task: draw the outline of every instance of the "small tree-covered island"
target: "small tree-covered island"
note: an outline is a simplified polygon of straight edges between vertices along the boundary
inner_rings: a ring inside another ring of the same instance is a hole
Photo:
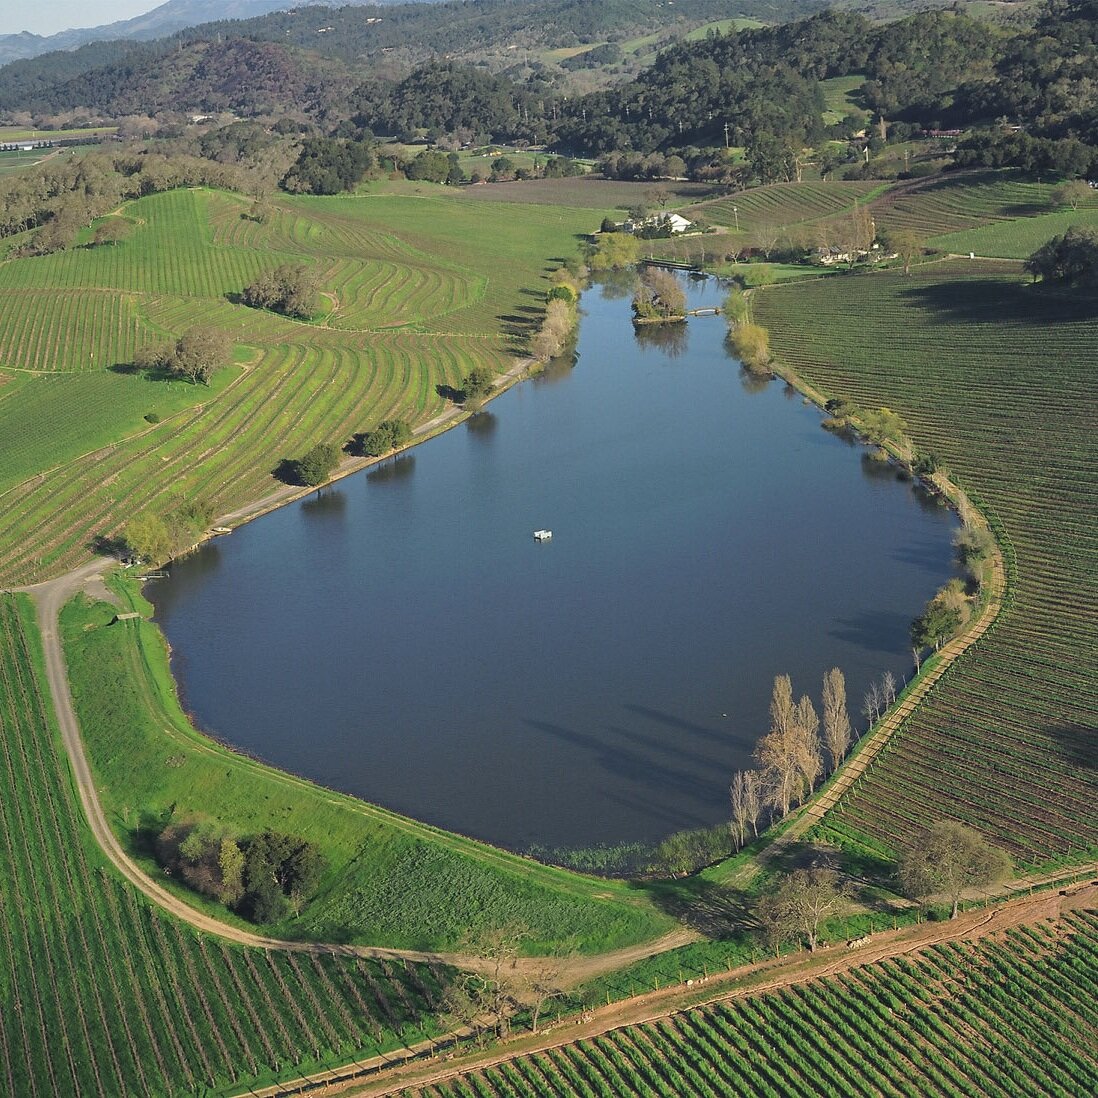
[[[1098,487],[1098,5],[1094,0],[840,5],[818,0],[489,0],[298,6],[273,0],[148,3],[135,19],[92,3],[80,27],[15,25],[0,37],[0,638],[0,1094],[85,1096],[343,1092],[377,1095],[1074,1095],[1098,1091],[1093,990],[1098,982],[1098,550],[1092,506]],[[205,690],[203,648],[268,739],[244,740]],[[198,578],[218,592],[215,611],[181,643],[173,630]],[[514,835],[481,825],[496,798],[513,806]],[[246,560],[258,587],[215,587]],[[252,695],[253,647],[272,657]],[[346,577],[370,578],[368,605]]]

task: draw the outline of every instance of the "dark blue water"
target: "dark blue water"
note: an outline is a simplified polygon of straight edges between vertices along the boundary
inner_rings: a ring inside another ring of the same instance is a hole
[[[951,573],[951,515],[888,474],[868,472],[860,451],[821,430],[819,413],[780,384],[752,384],[726,350],[722,318],[694,318],[668,347],[636,340],[626,300],[598,287],[585,295],[577,361],[512,389],[471,421],[408,454],[243,528],[172,567],[171,578],[148,587],[170,642],[186,703],[202,728],[279,766],[444,827],[513,847],[646,840],[727,818],[727,783],[764,731],[773,676],[790,672],[796,691],[817,694],[825,670],[840,665],[854,700],[886,669],[907,673],[907,624]],[[693,281],[692,307],[719,302],[720,286]],[[545,526],[555,533],[551,543],[535,544],[531,531]]]

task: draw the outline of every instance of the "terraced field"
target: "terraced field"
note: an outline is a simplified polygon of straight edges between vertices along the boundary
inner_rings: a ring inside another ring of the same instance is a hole
[[[1093,206],[1084,206],[1074,211],[1070,209],[1012,221],[995,222],[977,229],[934,237],[928,243],[932,248],[956,254],[974,253],[978,256],[1025,259],[1054,236],[1060,235],[1073,226],[1098,227],[1098,198]]]
[[[956,173],[914,186],[897,188],[877,198],[870,207],[879,227],[910,230],[925,238],[972,229],[992,222],[1031,217],[1049,212],[1054,185],[1040,183],[1018,173],[1009,171]]]
[[[109,870],[87,832],[45,697],[32,612],[27,600],[2,595],[0,602],[0,843],[5,865],[0,929],[0,1092],[16,1096],[162,1095],[186,1093],[238,1093],[252,1085],[391,1049],[435,1033],[430,1016],[452,974],[441,967],[236,948],[196,933],[149,907],[143,897]]]
[[[1071,912],[1062,922],[1012,930],[1001,939],[949,943],[915,954],[862,967],[841,975],[690,1011],[516,1059],[438,1085],[401,1091],[403,1098],[522,1098],[533,1093],[590,1098],[760,1095],[797,1097],[808,1094],[910,1096],[1071,1096],[1093,1093],[1098,1084],[1098,1050],[1092,1038],[1098,1019],[1098,912]]]
[[[86,415],[72,432],[71,408],[60,408],[61,389],[45,390],[45,377],[0,394],[0,454],[14,457],[0,483],[0,582],[22,582],[54,573],[85,558],[96,536],[111,536],[142,508],[167,499],[201,492],[226,512],[275,489],[271,469],[320,440],[339,442],[394,415],[419,424],[447,408],[439,389],[454,387],[476,365],[505,370],[539,316],[544,291],[537,275],[552,257],[572,254],[577,233],[598,221],[590,211],[509,206],[504,224],[495,207],[452,199],[385,195],[325,200],[284,198],[264,225],[244,219],[249,203],[235,195],[182,190],[141,199],[123,209],[134,230],[125,242],[0,263],[0,304],[13,302],[0,344],[0,369],[84,371],[98,383]],[[211,390],[117,376],[108,367],[130,360],[137,344],[176,336],[195,324],[221,326],[235,340],[244,371],[222,371]],[[258,272],[288,261],[317,265],[328,304],[323,326],[299,323],[234,304],[237,295]],[[108,399],[113,382],[120,400]]]
[[[1010,850],[1022,865],[1047,863],[1098,846],[1098,615],[1098,530],[1093,520],[1093,487],[1098,479],[1098,404],[1091,365],[1098,360],[1098,333],[1093,302],[1035,289],[1002,265],[954,261],[920,268],[911,276],[882,272],[769,289],[757,298],[756,315],[769,329],[776,354],[824,393],[867,408],[888,405],[906,418],[918,447],[938,453],[960,483],[985,509],[1005,549],[1010,579],[1009,598],[996,626],[960,659],[821,827],[826,838],[891,854],[922,826],[942,818],[964,819]]]
[[[785,227],[830,219],[853,210],[856,204],[881,191],[884,185],[874,181],[833,181],[828,182],[778,183],[741,192],[730,197],[697,205],[684,213],[688,218],[692,211],[713,224],[734,229],[738,223],[739,231],[750,232],[762,225]]]

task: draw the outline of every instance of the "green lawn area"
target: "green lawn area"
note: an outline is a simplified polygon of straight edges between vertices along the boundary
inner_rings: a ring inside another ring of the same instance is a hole
[[[686,41],[704,40],[710,32],[726,34],[732,31],[759,28],[766,26],[767,24],[756,19],[745,17],[736,17],[712,21],[689,31],[684,37]]]
[[[179,707],[162,637],[151,622],[110,625],[116,608],[77,600],[63,611],[63,636],[78,714],[111,822],[134,854],[145,851],[149,829],[159,830],[169,818],[212,818],[234,835],[247,836],[267,827],[305,836],[322,845],[331,865],[319,896],[300,917],[266,929],[281,936],[422,949],[456,949],[465,933],[516,922],[529,932],[526,948],[535,953],[571,942],[582,951],[599,951],[643,940],[670,929],[675,923],[630,886],[558,870],[430,827],[237,756],[197,733]],[[141,609],[148,609],[131,586],[120,587]]]
[[[825,99],[824,122],[829,125],[836,124],[852,112],[864,112],[865,108],[858,104],[856,93],[866,79],[864,74],[854,74],[846,76],[830,78],[819,82]]]
[[[45,130],[14,126],[0,126],[0,143],[47,140],[52,141],[105,135],[117,132],[117,126],[104,126],[73,129]]]
[[[979,256],[1020,259],[1026,258],[1052,237],[1063,234],[1071,225],[1098,228],[1098,194],[1093,205],[1081,206],[1077,211],[1068,209],[1012,221],[998,222],[976,229],[933,237],[928,242],[929,247],[956,254],[974,253]]]

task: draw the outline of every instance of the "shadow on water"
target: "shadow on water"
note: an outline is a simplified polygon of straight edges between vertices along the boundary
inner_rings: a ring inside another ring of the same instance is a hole
[[[368,470],[366,477],[367,481],[372,484],[384,484],[407,480],[413,473],[415,469],[416,457],[411,453],[405,453],[377,465]]]
[[[940,573],[942,556],[940,544],[927,540],[922,540],[917,542],[911,542],[900,547],[891,553],[891,559],[927,570],[936,575]]]
[[[906,636],[911,621],[899,613],[883,610],[870,610],[851,617],[838,619],[834,627],[827,631],[828,636],[873,652],[879,651],[890,639]]]
[[[710,790],[710,782],[700,776],[721,764],[712,758],[684,750],[677,744],[664,744],[653,738],[618,726],[608,726],[607,730],[615,737],[614,741],[547,721],[527,719],[524,723],[537,731],[590,753],[593,762],[606,771],[660,794],[676,792],[686,797],[705,797]],[[699,770],[694,774],[672,765],[673,760],[692,761]],[[657,762],[656,755],[666,756],[667,762]]]

